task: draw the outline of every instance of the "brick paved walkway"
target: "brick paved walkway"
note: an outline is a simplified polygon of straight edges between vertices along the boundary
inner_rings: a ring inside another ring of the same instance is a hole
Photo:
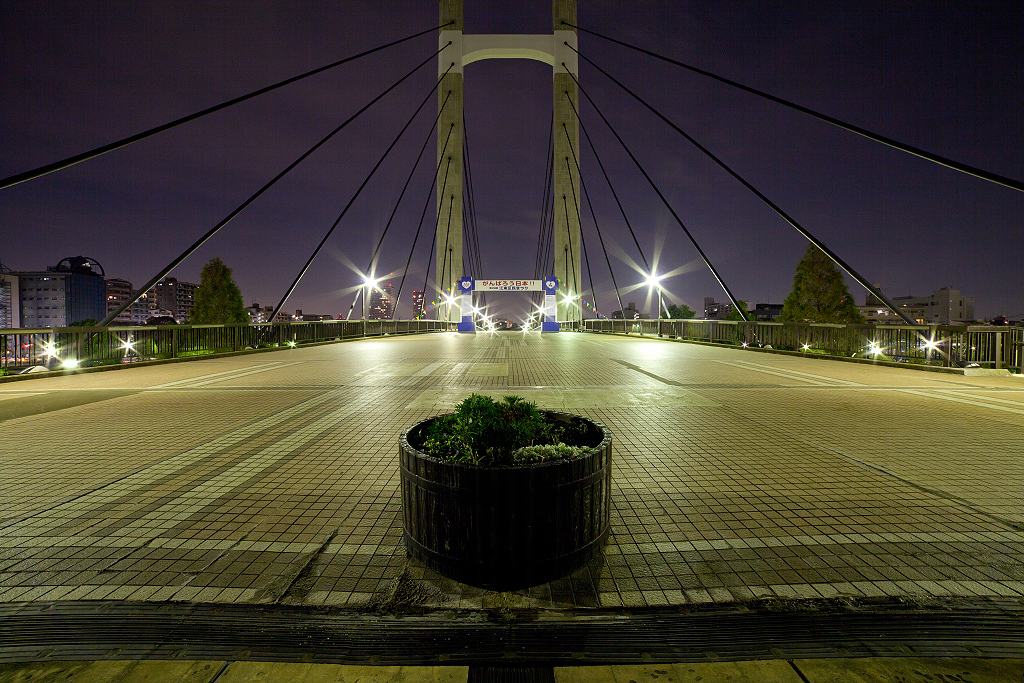
[[[632,606],[745,601],[763,597],[1024,596],[1024,380],[1014,377],[966,377],[782,356],[649,339],[573,334],[549,335],[505,333],[364,340],[255,355],[0,384],[0,602],[100,599],[365,606],[401,602],[462,608]],[[515,594],[493,594],[444,579],[407,560],[402,544],[396,437],[406,426],[453,406],[472,391],[523,395],[543,407],[577,412],[609,425],[614,435],[612,538],[603,558],[566,579]]]

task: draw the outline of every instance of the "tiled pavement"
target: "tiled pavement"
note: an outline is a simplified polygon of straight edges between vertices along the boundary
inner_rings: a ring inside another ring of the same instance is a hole
[[[418,605],[461,608],[635,606],[741,602],[761,598],[1024,596],[1024,378],[966,377],[625,337],[505,333],[363,340],[256,355],[0,384],[0,602],[75,600],[177,601],[367,606],[413,600]],[[397,437],[406,426],[452,407],[471,391],[524,396],[547,408],[578,412],[608,425],[614,434],[612,538],[603,557],[571,577],[518,593],[495,594],[453,583],[407,560],[401,540]]]

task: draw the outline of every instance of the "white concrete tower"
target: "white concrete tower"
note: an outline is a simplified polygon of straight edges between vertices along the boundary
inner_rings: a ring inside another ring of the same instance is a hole
[[[441,81],[438,91],[438,103],[440,114],[437,131],[437,156],[440,166],[437,182],[437,197],[438,225],[435,248],[436,257],[435,274],[438,299],[462,277],[463,241],[463,65],[462,57],[463,0],[440,0],[440,25],[455,22],[440,31],[439,47],[452,43],[439,54],[438,75]],[[438,307],[438,316],[446,321],[459,320],[459,310],[453,306],[443,305]]]
[[[551,65],[553,70],[554,150],[553,154],[554,272],[562,286],[562,292],[576,297],[570,302],[560,295],[556,319],[572,321],[581,319],[579,293],[582,286],[582,268],[580,248],[580,227],[577,205],[581,200],[578,174],[572,150],[579,156],[579,125],[569,98],[578,109],[578,90],[574,78],[578,77],[577,36],[575,29],[561,22],[576,23],[577,0],[553,0],[553,29],[551,34],[463,35],[464,4],[462,0],[440,0],[440,24],[449,24],[440,31],[438,73],[441,83],[439,90],[438,161],[440,166],[437,183],[438,228],[436,242],[436,292],[439,297],[462,277],[463,231],[463,67],[482,59],[533,59]],[[460,312],[443,305],[438,308],[441,319],[457,320]],[[524,244],[530,243],[524,233]]]
[[[572,77],[578,75],[576,54],[565,47],[564,42],[576,47],[576,30],[562,23],[563,19],[575,26],[577,17],[577,0],[553,0],[553,32],[555,37],[557,62],[554,66],[553,83],[554,138],[553,151],[554,224],[553,237],[554,275],[558,277],[562,292],[577,297],[572,301],[564,301],[560,294],[557,315],[559,321],[581,320],[581,305],[578,297],[582,288],[582,268],[580,246],[580,224],[576,206],[582,202],[577,169],[572,150],[579,159],[579,125],[573,107],[579,108],[578,89]],[[565,59],[570,53],[573,59]]]

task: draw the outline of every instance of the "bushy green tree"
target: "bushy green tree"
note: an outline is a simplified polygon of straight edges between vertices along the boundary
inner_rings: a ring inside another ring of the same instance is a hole
[[[745,319],[749,320],[750,316],[748,310],[748,303],[740,298],[737,302],[741,311],[743,312],[743,317],[734,309],[724,317],[724,320],[730,320],[741,321]]]
[[[831,323],[863,323],[864,319],[857,308],[853,298],[849,292],[842,273],[824,253],[813,244],[809,244],[804,256],[797,265],[793,283],[793,290],[786,299],[778,321]]]
[[[668,312],[662,312],[662,318],[681,319],[691,319],[695,317],[695,312],[684,303],[677,305],[673,304],[668,306]]]
[[[232,276],[232,270],[226,266],[219,257],[214,257],[203,267],[200,284],[195,293],[195,303],[190,315],[190,322],[197,324],[249,323],[249,317],[244,305],[241,293]]]

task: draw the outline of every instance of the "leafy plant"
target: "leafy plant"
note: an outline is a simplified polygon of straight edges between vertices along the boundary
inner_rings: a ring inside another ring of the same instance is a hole
[[[455,412],[435,418],[426,428],[421,449],[427,454],[451,462],[481,466],[521,464],[576,457],[589,449],[585,446],[565,443],[582,444],[586,429],[581,423],[550,421],[537,408],[536,404],[517,396],[506,396],[500,401],[495,401],[488,396],[473,394],[456,406]]]
[[[542,462],[551,460],[570,459],[584,454],[588,449],[582,446],[570,446],[563,443],[555,444],[527,446],[515,450],[512,454],[512,462],[517,463],[527,463]]]

